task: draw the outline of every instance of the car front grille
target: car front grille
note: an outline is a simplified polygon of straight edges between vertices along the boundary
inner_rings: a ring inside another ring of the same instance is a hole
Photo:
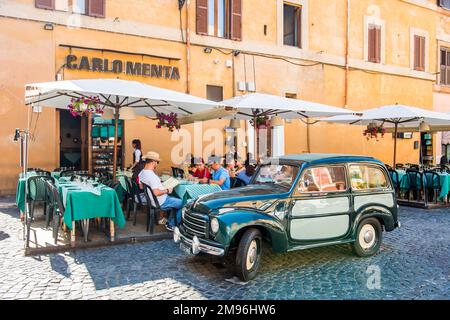
[[[191,212],[188,210],[186,210],[182,223],[183,228],[187,234],[191,237],[197,236],[199,238],[206,238],[208,230],[208,221],[206,215]]]

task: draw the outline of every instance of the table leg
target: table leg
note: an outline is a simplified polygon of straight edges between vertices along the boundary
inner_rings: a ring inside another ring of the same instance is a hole
[[[72,222],[71,239],[71,247],[75,247],[76,245],[76,228],[75,221]]]
[[[114,242],[115,240],[115,228],[114,223],[112,219],[110,219],[110,238],[111,242]]]

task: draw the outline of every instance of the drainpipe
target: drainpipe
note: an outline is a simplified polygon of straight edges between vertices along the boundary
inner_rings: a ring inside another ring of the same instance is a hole
[[[346,29],[346,34],[345,55],[345,84],[344,103],[344,108],[348,108],[348,83],[349,63],[349,51],[350,31],[350,0],[346,0],[347,7],[346,10],[346,18],[347,22]]]
[[[190,63],[191,63],[190,42],[190,19],[189,15],[190,7],[190,0],[186,0],[186,93],[190,94],[191,89],[190,86],[190,72],[191,68]]]

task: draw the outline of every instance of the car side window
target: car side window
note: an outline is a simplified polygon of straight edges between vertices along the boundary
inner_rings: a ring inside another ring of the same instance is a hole
[[[341,166],[331,166],[327,167],[317,167],[306,169],[303,173],[298,188],[298,193],[306,193],[329,192],[341,192],[347,190],[347,187],[345,171],[345,167]]]
[[[364,165],[350,165],[349,170],[352,188],[355,190],[360,190],[381,189],[389,187],[388,181],[384,172],[379,168],[374,166]]]

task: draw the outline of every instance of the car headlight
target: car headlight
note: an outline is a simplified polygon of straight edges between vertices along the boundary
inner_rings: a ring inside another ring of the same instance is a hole
[[[219,223],[217,219],[218,218],[212,218],[210,222],[210,225],[212,233],[216,234],[219,230]]]

